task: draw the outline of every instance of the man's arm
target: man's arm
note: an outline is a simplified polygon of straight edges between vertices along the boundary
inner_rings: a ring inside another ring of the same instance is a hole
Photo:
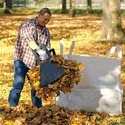
[[[32,49],[37,51],[37,52],[40,56],[42,60],[44,60],[48,58],[48,56],[45,51],[40,49],[40,48],[36,43],[35,41],[30,41],[28,44],[28,46]]]
[[[28,44],[29,47],[34,50],[38,48],[39,47],[36,43],[35,41],[30,41]]]

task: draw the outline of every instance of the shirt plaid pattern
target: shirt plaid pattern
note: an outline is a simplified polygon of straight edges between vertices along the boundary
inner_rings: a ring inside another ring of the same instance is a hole
[[[49,31],[45,26],[41,32],[41,30],[38,24],[37,17],[36,18],[30,19],[27,20],[22,23],[19,28],[18,33],[17,39],[15,45],[14,57],[14,61],[16,60],[20,60],[24,62],[30,69],[35,68],[36,64],[36,60],[33,54],[31,49],[28,45],[29,42],[33,40],[39,45],[41,43],[45,45],[46,45],[47,48],[50,49],[50,35]]]

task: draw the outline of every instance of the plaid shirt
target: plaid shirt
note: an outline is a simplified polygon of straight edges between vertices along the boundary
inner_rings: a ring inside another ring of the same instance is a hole
[[[20,60],[24,62],[30,69],[35,68],[36,64],[36,60],[33,54],[31,49],[28,45],[29,42],[33,40],[39,45],[40,43],[45,44],[48,49],[50,49],[50,35],[49,31],[45,26],[41,32],[41,30],[38,24],[37,17],[36,18],[30,19],[23,22],[20,26],[18,32],[17,40],[15,44],[14,58],[14,62],[16,60]]]

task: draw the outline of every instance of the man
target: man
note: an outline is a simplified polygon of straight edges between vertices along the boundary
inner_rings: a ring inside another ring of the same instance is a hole
[[[39,15],[38,13],[38,17],[24,21],[20,26],[18,32],[17,40],[15,45],[14,58],[14,81],[13,88],[11,89],[8,101],[9,101],[11,107],[16,107],[18,104],[21,92],[23,88],[25,80],[26,73],[27,73],[29,69],[35,68],[36,64],[36,60],[32,52],[32,48],[33,50],[37,50],[38,53],[41,57],[42,50],[40,50],[39,45],[41,43],[45,45],[46,45],[47,48],[50,49],[50,35],[49,31],[46,27],[45,25],[48,23],[51,17],[51,11],[47,8],[43,8],[42,10],[41,8]],[[41,98],[35,97],[36,90],[31,89],[31,97],[33,105],[34,105],[39,108],[42,107],[42,103]]]

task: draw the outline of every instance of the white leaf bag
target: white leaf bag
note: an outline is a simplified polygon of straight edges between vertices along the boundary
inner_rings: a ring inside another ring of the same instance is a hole
[[[56,105],[67,107],[70,109],[74,109],[79,110],[83,109],[88,112],[100,112],[100,113],[104,112],[111,115],[115,114],[117,115],[122,113],[122,104],[123,90],[121,84],[120,78],[121,72],[121,66],[122,52],[119,46],[113,47],[110,50],[106,57],[99,56],[81,55],[72,55],[72,52],[75,42],[72,42],[72,45],[70,49],[69,55],[63,55],[63,41],[61,41],[61,49],[60,51],[64,58],[69,58],[76,61],[81,63],[84,67],[84,69],[81,73],[82,76],[83,74],[82,82],[77,85],[73,88],[71,93],[65,94],[61,91],[60,96],[56,97]],[[110,54],[114,53],[117,48],[117,53],[119,57],[120,58],[107,58]]]

